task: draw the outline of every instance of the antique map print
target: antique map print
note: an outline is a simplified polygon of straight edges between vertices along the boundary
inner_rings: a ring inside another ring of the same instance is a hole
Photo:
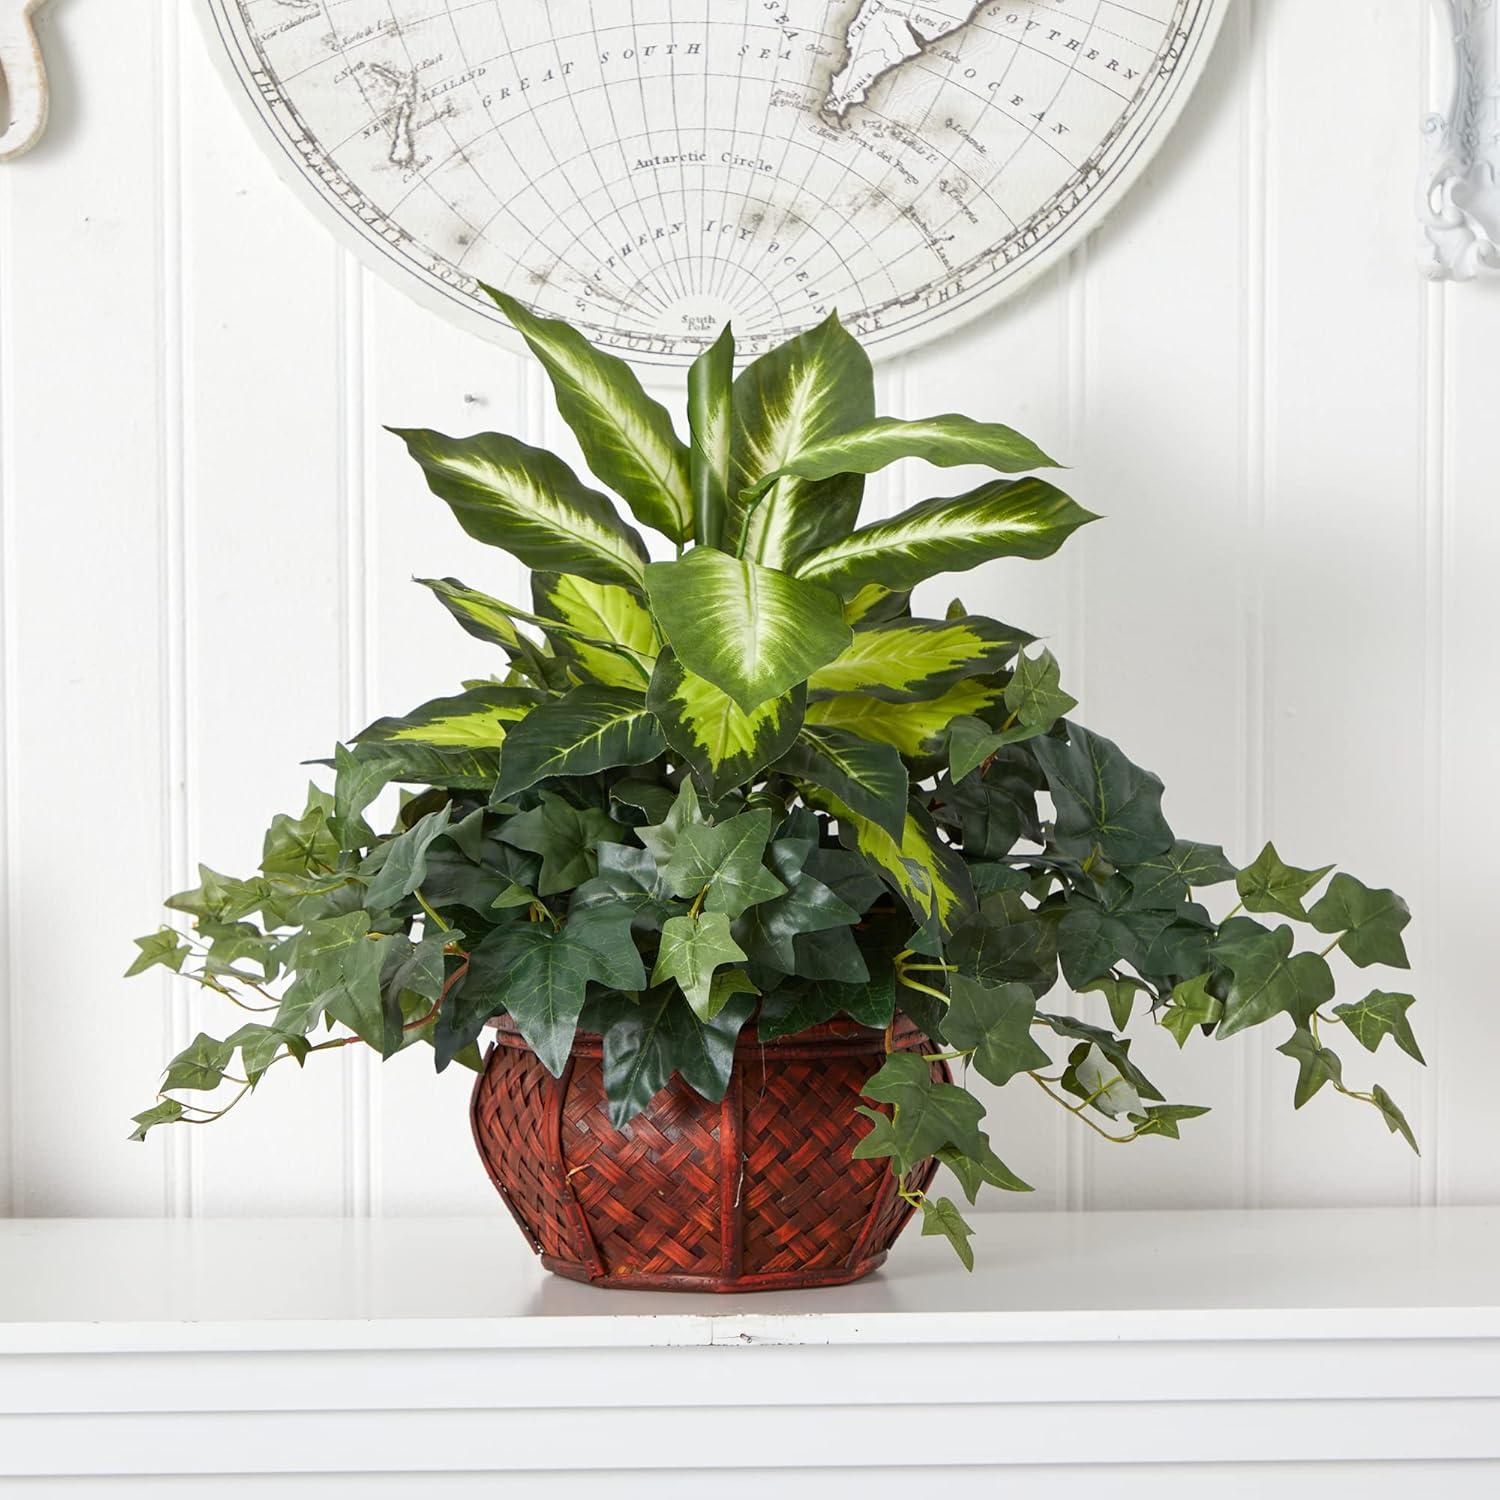
[[[214,49],[277,163],[372,264],[469,325],[504,338],[503,322],[478,285],[496,285],[646,364],[684,364],[731,319],[744,352],[758,351],[837,310],[878,355],[930,338],[1016,291],[1090,230],[1146,163],[1183,105],[1231,0],[935,0],[204,0]]]

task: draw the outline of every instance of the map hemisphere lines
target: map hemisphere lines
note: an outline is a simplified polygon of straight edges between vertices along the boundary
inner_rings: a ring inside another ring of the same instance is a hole
[[[998,2],[882,0],[557,0],[521,7],[496,0],[207,0],[234,80],[290,175],[313,189],[363,251],[476,325],[500,322],[477,283],[495,285],[644,363],[684,364],[731,319],[743,352],[758,352],[836,310],[878,352],[929,337],[1034,275],[1142,162],[1201,61],[1228,0],[1002,0]]]

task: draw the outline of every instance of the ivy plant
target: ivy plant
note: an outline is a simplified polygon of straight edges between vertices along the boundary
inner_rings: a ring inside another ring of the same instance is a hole
[[[418,580],[463,629],[494,649],[495,672],[355,733],[326,763],[332,785],[269,824],[257,873],[238,879],[210,870],[166,905],[189,920],[141,938],[131,973],[165,965],[250,1015],[221,1037],[202,1033],[173,1060],[135,1130],[220,1119],[280,1063],[355,1044],[387,1057],[423,1044],[439,1068],[477,1065],[485,1023],[507,1014],[549,1071],[561,1072],[579,1027],[600,1034],[611,1118],[623,1127],[675,1074],[710,1100],[724,1095],[742,1027],[772,1039],[838,1016],[878,1029],[907,1014],[968,1079],[1034,1088],[1109,1141],[1171,1136],[1205,1109],[1169,1100],[1133,1059],[1131,1033],[1157,1025],[1184,1047],[1274,1022],[1295,1072],[1295,1107],[1327,1089],[1370,1106],[1415,1148],[1409,1124],[1384,1088],[1350,1083],[1333,1038],[1422,1057],[1407,1018],[1411,995],[1358,984],[1336,1005],[1333,968],[1407,967],[1402,899],[1343,873],[1289,866],[1271,844],[1241,869],[1216,845],[1179,838],[1162,814],[1162,783],[1076,719],[1054,655],[1023,629],[954,604],[939,618],[916,612],[910,593],[922,581],[1001,557],[1046,558],[1093,516],[1043,476],[1053,460],[1011,428],[958,416],[877,418],[869,358],[834,317],[735,372],[728,328],[689,372],[686,440],[624,362],[495,292],[551,380],[559,409],[603,493],[556,456],[500,433],[457,438],[418,428],[396,434],[465,532],[533,569],[527,606],[500,601],[454,577]],[[969,1230],[955,1204],[916,1189],[912,1171],[935,1154],[972,1202],[983,1185],[1026,1191],[983,1131],[984,1105],[964,1084],[934,1081],[930,1058],[895,1052],[869,1082],[859,1157],[887,1159],[905,1195],[970,1264]],[[990,471],[977,487],[859,525],[865,476],[908,458]],[[373,803],[393,782],[406,788],[388,832],[372,827]],[[1232,887],[1237,901],[1219,920],[1202,893]],[[649,550],[637,525],[666,538]]]

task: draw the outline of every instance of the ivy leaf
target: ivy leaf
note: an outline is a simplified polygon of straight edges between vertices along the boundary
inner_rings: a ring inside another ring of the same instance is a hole
[[[647,931],[657,930],[667,918],[682,910],[659,876],[657,864],[650,851],[627,845],[604,843],[597,847],[598,874],[578,887],[572,898],[571,910],[576,913],[599,907],[607,910],[619,908],[628,911],[635,926]]]
[[[1145,990],[1144,986],[1134,979],[1106,976],[1095,980],[1079,989],[1079,993],[1102,993],[1105,997],[1112,1023],[1116,1031],[1123,1031],[1127,1025],[1133,1012],[1135,996]]]
[[[1077,700],[1061,690],[1059,665],[1052,653],[1044,648],[1035,659],[1022,654],[1016,661],[1012,677],[1005,690],[1005,704],[1020,724],[1041,732],[1049,731],[1056,722],[1077,706]]]
[[[691,779],[685,777],[675,799],[660,822],[637,829],[637,836],[652,856],[658,868],[664,868],[670,861],[682,832],[686,827],[707,821],[702,811],[696,790]]]
[[[646,989],[647,979],[641,957],[632,936],[633,913],[628,905],[575,906],[563,929],[569,942],[589,950],[595,956],[590,978],[613,990],[636,992]]]
[[[774,899],[749,909],[738,926],[737,936],[756,960],[784,973],[799,973],[797,939],[850,926],[859,920],[860,914],[813,874],[813,852],[804,840],[776,840],[770,851],[771,864],[785,892]]]
[[[870,1120],[872,1128],[856,1142],[851,1154],[855,1160],[893,1159],[898,1175],[908,1169],[911,1164],[904,1163],[902,1156],[902,1144],[896,1133],[890,1114],[863,1105],[855,1107],[855,1113]]]
[[[221,1084],[235,1048],[229,1043],[200,1032],[188,1046],[171,1059],[167,1066],[161,1087],[163,1091],[175,1089],[212,1090]]]
[[[1409,960],[1400,934],[1410,921],[1410,912],[1405,902],[1393,890],[1368,888],[1353,877],[1340,873],[1333,878],[1326,893],[1311,909],[1307,916],[1316,930],[1325,933],[1341,933],[1338,946],[1357,966],[1364,967],[1379,964],[1401,969],[1409,968]]]
[[[388,783],[381,765],[357,754],[339,743],[334,750],[335,781],[334,808],[329,824],[343,851],[352,852],[367,846],[373,839],[372,831],[361,815]]]
[[[1163,1102],[1163,1096],[1129,1057],[1132,1042],[1115,1036],[1107,1030],[1071,1017],[1039,1012],[1037,1019],[1043,1022],[1057,1035],[1090,1044],[1098,1050],[1120,1076],[1145,1100]],[[1070,1056],[1070,1062],[1084,1054],[1076,1048]]]
[[[649,564],[645,580],[656,621],[685,669],[720,689],[747,715],[801,683],[847,648],[852,637],[836,593],[749,560],[702,546],[674,561]]]
[[[711,1004],[713,973],[718,967],[743,961],[747,956],[731,936],[729,920],[724,912],[704,912],[696,917],[685,915],[671,918],[663,926],[661,942],[651,983],[655,985],[674,979],[688,1002],[699,1015],[706,1018]]]
[[[1161,813],[1162,784],[1159,778],[1133,765],[1113,743],[1069,722],[1067,742],[1045,736],[1032,742],[1032,751],[1046,775],[1057,813],[1054,840],[1060,851],[1081,860],[1088,858],[1097,847],[1113,865],[1135,865],[1171,847],[1172,833]]]
[[[442,808],[421,818],[409,829],[376,850],[379,860],[378,871],[368,883],[365,893],[365,905],[371,909],[381,910],[392,907],[415,890],[425,878],[427,853],[432,843],[449,829],[452,805],[446,803]]]
[[[1237,893],[1248,912],[1270,912],[1306,920],[1308,916],[1302,900],[1333,868],[1332,864],[1313,871],[1288,865],[1281,860],[1272,843],[1268,842],[1256,860],[1236,876]]]
[[[1341,1004],[1333,1008],[1333,1014],[1341,1019],[1358,1042],[1370,1052],[1375,1052],[1386,1035],[1392,1036],[1398,1046],[1415,1060],[1426,1065],[1405,1013],[1416,1002],[1412,995],[1375,990],[1357,1003]]]
[[[1235,879],[1236,871],[1220,847],[1187,841],[1175,841],[1168,850],[1126,870],[1125,874],[1135,894],[1134,904],[1144,908],[1155,906],[1174,910],[1188,899],[1191,888],[1206,887]]]
[[[669,1014],[674,1005],[685,1010],[680,997],[667,990],[649,992],[638,1001],[624,996],[607,996],[600,1006],[598,1022],[602,1037],[602,1070],[609,1115],[615,1129],[622,1129],[648,1106],[655,1095],[669,1083],[673,1071]]]
[[[316,808],[295,819],[286,814],[276,815],[264,838],[261,869],[264,874],[298,876],[329,873],[337,865],[340,853],[339,843],[323,811]]]
[[[674,996],[667,1010],[668,1059],[684,1081],[704,1098],[716,1102],[724,1098],[733,1068],[736,1042],[755,1005],[757,990],[741,970],[721,970],[714,975],[707,1014],[703,1016]]]
[[[256,1023],[249,1023],[237,1029],[226,1041],[226,1045],[239,1048],[243,1072],[247,1080],[254,1085],[284,1048],[301,1062],[307,1054],[310,1045],[304,1036],[285,1034],[274,1028]]]
[[[1383,1088],[1376,1084],[1372,1090],[1372,1099],[1392,1133],[1400,1133],[1416,1154],[1420,1155],[1420,1150],[1413,1132],[1403,1113]]]
[[[544,1066],[555,1077],[560,1076],[567,1062],[585,998],[587,982],[598,973],[603,963],[594,949],[555,931],[546,923],[526,923],[505,934],[495,953],[500,974],[498,998]]]
[[[982,719],[967,714],[952,719],[948,729],[948,766],[954,784],[962,783],[974,770],[1004,747],[1036,738],[1045,732],[1041,729],[1020,723],[1007,730],[995,731]]]
[[[598,808],[578,809],[554,793],[542,791],[539,807],[509,818],[498,836],[505,843],[540,855],[542,863],[537,891],[541,897],[570,889],[589,879],[596,872],[598,844],[618,841],[625,831]]]
[[[1091,902],[1076,898],[1067,902],[1067,909],[1057,929],[1057,948],[1067,982],[1081,993],[1121,962],[1130,962],[1143,970],[1146,966],[1145,957],[1151,945],[1169,924],[1171,917],[1161,912],[1117,913],[1102,909]]]
[[[979,1190],[987,1185],[1011,1192],[1030,1192],[1035,1190],[1010,1170],[989,1145],[988,1137],[981,1131],[985,1149],[980,1157],[972,1157],[953,1147],[943,1147],[935,1153],[938,1159],[952,1171],[971,1206],[975,1204]]]
[[[853,732],[828,725],[804,724],[792,749],[781,760],[777,768],[826,790],[895,839],[900,839],[905,822],[909,791],[908,773],[897,748],[869,740]]]
[[[1137,1137],[1159,1135],[1175,1140],[1180,1138],[1178,1126],[1181,1121],[1202,1116],[1210,1112],[1207,1107],[1180,1105],[1154,1105],[1146,1107],[1142,1112],[1129,1115],[1129,1119]]]
[[[1294,1095],[1294,1107],[1300,1109],[1329,1081],[1337,1086],[1342,1084],[1341,1062],[1337,1054],[1327,1047],[1321,1046],[1308,1029],[1299,1026],[1288,1041],[1279,1046],[1276,1051],[1298,1062],[1299,1072]]]
[[[1019,1074],[1047,1066],[1050,1059],[1031,1033],[1036,1011],[1035,997],[1027,985],[1015,982],[994,986],[957,974],[952,981],[950,1002],[942,1022],[943,1039],[959,1051],[973,1051],[973,1061],[978,1072],[991,1083],[1001,1087]]]
[[[165,966],[175,972],[181,972],[184,961],[191,955],[191,948],[181,935],[173,929],[163,926],[157,932],[133,940],[140,952],[125,972],[124,977],[133,977],[157,965]]]
[[[182,1118],[185,1108],[179,1101],[172,1099],[163,1099],[152,1107],[132,1117],[136,1128],[127,1139],[134,1141],[145,1141],[149,1130],[159,1125],[172,1123]]]
[[[534,709],[510,731],[502,753],[500,772],[491,801],[499,803],[549,777],[586,776],[621,765],[636,766],[648,764],[666,750],[666,741],[655,715],[648,709],[643,691],[587,685]]]
[[[1304,1026],[1318,1006],[1331,999],[1336,991],[1333,976],[1324,958],[1314,953],[1292,954],[1294,939],[1291,928],[1284,925],[1255,942],[1244,945],[1229,962],[1231,980],[1224,1002],[1224,1015],[1216,1033],[1220,1040],[1284,1012],[1291,1015],[1297,1025]]]
[[[868,1098],[894,1106],[890,1130],[896,1147],[893,1153],[903,1173],[944,1146],[953,1146],[973,1157],[982,1157],[987,1143],[979,1127],[985,1107],[964,1088],[933,1080],[931,1065],[912,1052],[890,1053],[883,1066],[861,1090]]]
[[[698,823],[685,826],[662,875],[670,889],[679,897],[693,898],[706,889],[705,911],[723,913],[732,920],[752,906],[779,896],[787,889],[761,863],[771,834],[771,813],[766,810],[746,813],[719,824]]]
[[[924,1195],[921,1200],[923,1219],[922,1236],[942,1236],[948,1240],[967,1270],[972,1271],[974,1267],[974,1253],[969,1241],[973,1232],[952,1200],[945,1197],[935,1200]]]
[[[1176,1040],[1180,1049],[1185,1046],[1189,1036],[1197,1027],[1216,1024],[1223,1015],[1223,1002],[1208,991],[1209,973],[1175,985],[1172,994],[1172,1002],[1163,1015],[1162,1024]]]
[[[1142,1111],[1142,1101],[1132,1083],[1096,1043],[1089,1042],[1075,1050],[1064,1073],[1062,1086],[1112,1120],[1122,1114],[1129,1115]]]
[[[392,936],[369,936],[357,940],[343,949],[332,983],[320,999],[325,1013],[348,1027],[387,1058],[400,1049],[402,1042],[399,996],[384,994],[381,984],[382,969],[398,939]]]

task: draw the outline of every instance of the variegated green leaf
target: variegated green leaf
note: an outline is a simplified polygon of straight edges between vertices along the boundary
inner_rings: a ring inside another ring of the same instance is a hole
[[[949,621],[899,619],[858,628],[848,649],[814,674],[808,684],[811,697],[860,692],[896,703],[936,696],[962,679],[998,671],[1033,637],[983,616],[962,616]]]
[[[564,322],[538,317],[505,293],[484,287],[545,367],[553,385],[557,409],[574,434],[591,472],[624,499],[637,519],[680,543],[692,535],[693,508],[687,447],[679,440],[665,407],[647,395],[635,373],[624,360],[593,347],[582,334]]]
[[[390,742],[411,742],[434,746],[469,747],[499,747],[505,739],[507,726],[524,718],[541,699],[530,689],[495,686],[474,687],[458,695],[431,700],[402,716],[380,718],[352,738],[355,743]]]
[[[809,723],[845,729],[869,739],[894,746],[910,759],[938,756],[942,749],[945,733],[955,718],[979,716],[1002,700],[1003,688],[981,679],[967,679],[956,683],[939,696],[927,701],[894,703],[863,693],[849,693],[808,704],[807,716]]]
[[[815,794],[815,800],[838,820],[840,837],[879,869],[919,921],[924,921],[935,911],[943,929],[950,930],[976,906],[973,885],[961,855],[943,841],[925,808],[913,799],[909,804],[901,838],[899,842],[875,823],[858,815],[838,798],[825,794]]]
[[[360,745],[348,754],[357,765],[366,790],[392,782],[416,783],[424,786],[454,790],[489,790],[498,776],[500,760],[499,748],[477,748],[435,745],[404,741],[377,741]]]
[[[1046,481],[1028,478],[1016,481],[993,481],[962,496],[925,501],[890,519],[865,527],[801,560],[792,570],[800,577],[824,583],[847,596],[868,583],[877,583],[893,589],[908,588],[935,574],[967,570],[993,558],[1016,556],[1037,560],[1051,555],[1075,529],[1096,517]]]
[[[786,474],[814,480],[850,473],[869,474],[900,460],[916,457],[936,466],[980,465],[1008,474],[1059,466],[1029,439],[1001,424],[980,422],[961,415],[947,414],[918,420],[882,418],[810,444],[752,487],[757,492]]]
[[[877,623],[909,614],[910,590],[899,591],[888,589],[878,584],[867,584],[845,600],[843,612],[846,622],[855,627],[862,623]]]
[[[509,733],[502,756],[501,773],[491,800],[502,801],[548,777],[589,775],[621,765],[643,766],[664,752],[667,744],[642,692],[589,685],[581,687],[556,700],[537,707]]]
[[[688,374],[688,416],[691,433],[690,472],[694,509],[694,532],[698,545],[720,547],[727,513],[733,425],[734,340],[731,329],[727,324],[713,345],[695,360]]]
[[[854,811],[876,823],[895,839],[901,838],[905,822],[909,789],[908,772],[896,747],[874,742],[841,728],[805,723],[796,743],[777,768],[831,792]]]
[[[786,754],[802,725],[806,690],[799,685],[792,693],[768,701],[749,715],[715,685],[687,671],[668,648],[658,658],[647,700],[674,751],[686,761],[715,799],[752,778],[756,772]]]
[[[729,520],[723,546],[768,566],[786,569],[806,554],[847,533],[857,518],[864,478],[850,474],[819,481],[787,476],[748,502],[740,494],[811,445],[874,420],[873,376],[868,356],[832,315],[823,323],[752,362],[735,381],[733,397],[735,428],[732,453]]]
[[[650,564],[645,582],[657,620],[684,667],[724,690],[747,714],[801,682],[847,647],[853,634],[843,620],[839,600],[832,592],[743,558],[736,558],[715,549],[698,547],[676,561]]]
[[[571,572],[600,581],[640,587],[647,553],[639,535],[621,520],[607,497],[583,485],[567,464],[549,452],[500,434],[480,434],[460,440],[429,430],[392,430],[406,442],[409,452],[422,468],[431,491],[447,502],[464,530],[476,539],[509,551],[529,567]]]
[[[518,671],[540,686],[551,686],[561,678],[561,664],[547,655],[540,646],[517,628],[512,608],[452,577],[441,579],[418,578],[414,581],[429,589],[467,633],[478,639],[502,647]]]
[[[567,574],[536,573],[532,580],[534,602],[539,616],[557,621],[577,633],[554,636],[555,649],[585,678],[604,685],[642,690],[649,679],[661,641],[649,611],[627,589]],[[610,643],[614,649],[603,648],[594,641]]]

